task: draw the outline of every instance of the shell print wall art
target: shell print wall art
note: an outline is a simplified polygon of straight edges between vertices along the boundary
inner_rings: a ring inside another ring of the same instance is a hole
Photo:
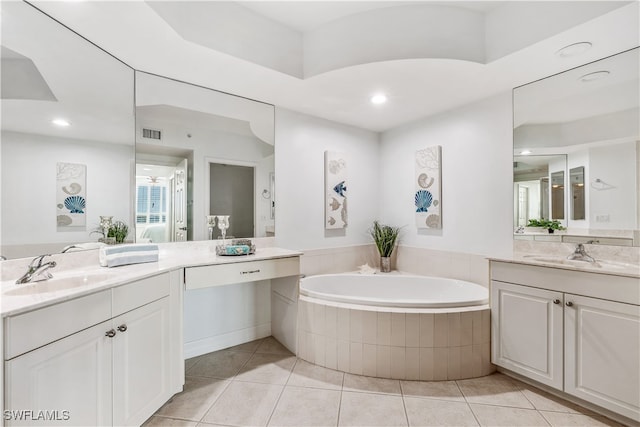
[[[57,227],[58,231],[75,231],[86,228],[86,165],[60,162],[57,165],[56,188]]]
[[[325,229],[341,229],[346,228],[348,223],[347,216],[347,197],[348,191],[346,162],[344,158],[344,153],[337,152],[325,151],[324,155],[325,159]]]
[[[415,175],[414,184],[415,188],[414,201],[416,224],[417,228],[422,229],[426,228],[431,229],[442,229],[441,181],[441,146],[432,146],[415,152]]]

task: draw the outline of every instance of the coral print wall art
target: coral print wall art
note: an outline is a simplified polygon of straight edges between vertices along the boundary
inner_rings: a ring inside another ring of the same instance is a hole
[[[342,229],[347,227],[347,175],[346,162],[344,158],[344,153],[325,151],[325,229]]]
[[[415,192],[414,196],[415,210],[415,215],[417,228],[442,229],[441,180],[441,146],[432,146],[415,152]]]
[[[57,227],[59,231],[63,231],[67,229],[77,230],[77,227],[86,227],[86,165],[59,162],[57,165],[56,199],[57,207]]]

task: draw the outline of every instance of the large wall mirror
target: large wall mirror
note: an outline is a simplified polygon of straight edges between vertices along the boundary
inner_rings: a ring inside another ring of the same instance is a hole
[[[563,234],[569,236],[581,236],[608,244],[638,245],[638,230],[640,222],[639,191],[640,136],[639,79],[640,49],[636,48],[514,89],[513,94],[514,120],[514,225],[521,239],[524,228],[531,219],[557,219],[566,229]]]
[[[226,235],[238,238],[264,237],[274,235],[274,109],[272,105],[141,72],[136,72],[136,236],[138,241],[166,242],[218,238],[221,232],[216,218],[211,225],[207,217],[229,216]]]
[[[99,225],[101,216],[109,216],[132,225],[134,145],[134,70],[24,2],[1,2],[1,99],[2,116],[1,139],[1,255],[8,258],[26,257],[44,253],[60,252],[67,246],[97,241],[100,235],[92,233]]]

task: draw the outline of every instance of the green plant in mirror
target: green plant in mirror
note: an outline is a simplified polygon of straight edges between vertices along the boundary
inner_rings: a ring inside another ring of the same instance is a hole
[[[397,227],[381,224],[376,220],[369,232],[375,243],[381,257],[390,257],[398,240],[400,231],[400,227]]]
[[[541,219],[530,219],[527,225],[529,227],[538,227],[545,228],[549,230],[563,230],[565,229],[558,220],[548,220],[543,218]]]
[[[108,228],[108,233],[106,237],[114,237],[117,243],[123,243],[127,236],[129,231],[128,227],[124,222],[120,221],[116,221]]]

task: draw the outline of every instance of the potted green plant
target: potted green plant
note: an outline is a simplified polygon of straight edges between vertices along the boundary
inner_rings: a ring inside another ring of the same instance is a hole
[[[122,221],[114,221],[108,229],[108,233],[106,237],[113,237],[118,244],[124,243],[129,231],[128,226]]]
[[[551,235],[556,230],[563,230],[565,229],[558,220],[548,220],[543,218],[541,219],[530,219],[527,227],[535,227],[546,228]]]
[[[380,272],[391,272],[390,258],[395,247],[398,241],[400,227],[395,227],[381,224],[376,220],[370,230],[370,234],[372,237],[380,255],[381,263]]]

